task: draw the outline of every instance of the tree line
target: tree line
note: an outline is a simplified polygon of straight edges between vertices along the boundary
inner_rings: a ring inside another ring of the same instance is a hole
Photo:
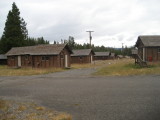
[[[40,44],[49,44],[49,41],[45,40],[44,39],[43,37],[35,38],[28,37],[27,23],[25,22],[23,18],[20,17],[20,12],[18,8],[15,3],[15,1],[12,5],[12,9],[9,12],[7,16],[7,19],[5,23],[4,31],[0,40],[0,54],[5,54],[7,52],[13,47],[30,46]]]
[[[125,46],[124,48],[120,48],[106,47],[102,45],[103,46],[96,46],[92,44],[90,47],[90,44],[86,43],[88,44],[84,43],[85,44],[79,44],[75,42],[74,37],[70,36],[69,37],[68,39],[61,40],[61,43],[67,43],[72,50],[75,49],[90,49],[90,48],[95,52],[108,52],[106,51],[114,53],[117,55],[131,56],[131,50],[135,47],[129,47]],[[59,44],[59,42],[54,41],[54,44]]]

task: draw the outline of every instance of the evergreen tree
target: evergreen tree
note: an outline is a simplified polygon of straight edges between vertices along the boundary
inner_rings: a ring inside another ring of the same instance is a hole
[[[27,23],[23,20],[25,19],[21,18],[21,28],[23,36],[25,40],[28,38],[28,32],[27,27],[26,29]]]
[[[5,53],[13,47],[24,46],[24,40],[25,38],[23,33],[22,22],[20,16],[20,12],[15,3],[13,3],[12,6],[12,10],[9,11],[5,25],[4,31],[2,36],[0,45],[1,51],[1,53]]]

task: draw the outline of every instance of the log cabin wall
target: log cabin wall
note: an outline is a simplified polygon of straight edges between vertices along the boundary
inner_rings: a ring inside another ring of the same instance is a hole
[[[94,60],[108,60],[110,58],[107,56],[94,56]]]
[[[18,65],[18,56],[8,56],[7,59],[7,63],[9,67],[17,67]]]
[[[145,48],[145,57],[146,61],[151,61],[149,62],[154,61],[152,62],[160,61],[160,48],[158,47],[147,47],[149,48]]]
[[[59,67],[59,63],[58,65],[59,61],[58,63],[59,60],[57,55],[41,55],[37,56],[32,56],[32,64],[33,68],[48,68],[55,67],[55,68]]]
[[[87,56],[72,56],[71,59],[71,63],[76,63],[80,64],[87,63],[91,63],[91,55]]]

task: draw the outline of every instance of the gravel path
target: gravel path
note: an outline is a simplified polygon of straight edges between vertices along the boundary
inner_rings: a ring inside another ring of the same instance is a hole
[[[0,96],[7,98],[14,99],[31,100],[37,103],[50,108],[55,109],[59,111],[63,111],[73,115],[73,120],[160,120],[160,99],[160,76],[156,75],[144,76],[139,76],[117,77],[92,77],[90,74],[96,70],[92,68],[90,69],[78,69],[66,71],[63,72],[44,75],[35,76],[15,77],[0,77]]]

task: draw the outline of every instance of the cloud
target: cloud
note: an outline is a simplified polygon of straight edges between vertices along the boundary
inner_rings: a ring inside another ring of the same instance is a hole
[[[43,37],[51,42],[55,40],[67,39],[69,35],[70,36],[74,36],[76,42],[83,44],[89,42],[89,38],[87,30],[91,30],[96,31],[92,34],[93,38],[92,42],[96,45],[103,45],[113,47],[121,47],[122,43],[128,46],[134,45],[137,39],[138,35],[145,34],[159,34],[160,28],[160,16],[159,12],[160,10],[159,6],[160,2],[159,0],[108,0],[82,0],[78,1],[72,0],[27,0],[28,1],[15,0],[16,3],[21,12],[21,17],[23,17],[28,24],[27,27],[29,31],[29,35],[32,37],[36,37],[45,36]],[[0,1],[0,5],[1,9],[0,13],[2,17],[0,24],[0,35],[2,34],[6,18],[8,12],[11,8],[12,0],[6,0],[4,1]]]

